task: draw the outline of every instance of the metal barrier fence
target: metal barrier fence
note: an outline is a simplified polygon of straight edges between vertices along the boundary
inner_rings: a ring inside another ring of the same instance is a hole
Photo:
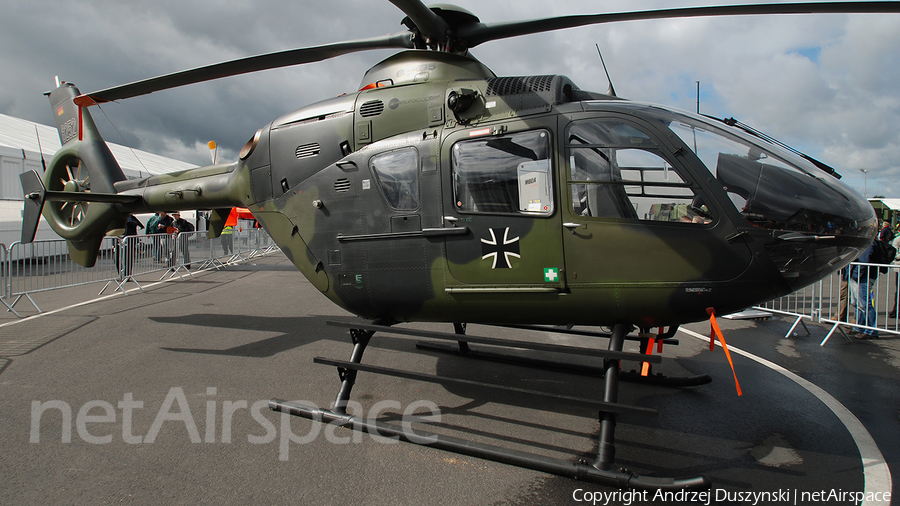
[[[0,243],[0,287],[2,287],[2,293],[0,293],[0,301],[6,306],[8,311],[12,311],[18,318],[20,316],[7,301],[6,288],[9,269],[8,260],[9,256],[8,253],[8,249],[5,244]]]
[[[843,270],[825,279],[789,295],[772,301],[755,308],[798,318],[785,336],[790,336],[797,325],[805,319],[818,323],[830,325],[831,329],[821,343],[825,344],[836,331],[851,340],[844,328],[850,326],[850,332],[869,336],[881,332],[900,334],[900,321],[896,317],[900,295],[897,290],[900,285],[900,266],[853,262]]]
[[[126,294],[124,287],[131,280],[143,291],[135,277],[162,272],[160,279],[177,276],[183,279],[185,274],[192,276],[191,270],[210,268],[220,269],[229,264],[244,261],[261,254],[268,254],[278,248],[263,229],[236,230],[230,235],[208,240],[206,232],[142,235],[121,238],[109,237],[103,239],[95,267],[85,268],[75,263],[68,257],[68,247],[65,240],[37,241],[27,244],[16,242],[7,247],[0,243],[0,299],[9,311],[21,318],[15,307],[24,296],[38,312],[42,312],[32,297],[33,293],[106,281],[100,295],[113,283]]]
[[[104,281],[115,277],[117,271],[114,267],[115,247],[118,238],[106,237],[102,241],[96,266],[92,268],[83,267],[69,260],[67,242],[62,240],[37,241],[27,244],[15,242],[10,245],[7,255],[8,260],[7,264],[6,297],[13,300],[9,307],[14,308],[24,295],[36,309],[41,311],[30,294],[67,286],[75,286]]]

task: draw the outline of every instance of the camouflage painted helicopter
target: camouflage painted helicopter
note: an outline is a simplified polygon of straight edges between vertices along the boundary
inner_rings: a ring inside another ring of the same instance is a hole
[[[408,30],[386,36],[261,55],[180,72],[86,94],[65,82],[49,94],[63,146],[41,177],[34,172],[22,175],[26,204],[23,243],[32,239],[40,213],[68,243],[71,257],[84,266],[94,265],[102,237],[120,232],[129,213],[200,209],[212,209],[211,237],[218,235],[232,206],[247,207],[305,277],[328,298],[350,312],[383,325],[412,321],[499,324],[600,325],[614,327],[608,351],[618,353],[630,329],[669,326],[706,319],[710,308],[721,315],[781,296],[814,282],[850,263],[875,237],[876,216],[867,201],[840,181],[837,172],[734,121],[724,121],[618,98],[612,93],[586,92],[561,75],[499,77],[468,53],[469,49],[492,40],[579,26],[630,20],[751,14],[900,12],[900,2],[841,2],[705,7],[563,17],[485,25],[474,14],[449,4],[427,7],[418,0],[390,0],[405,13]],[[312,62],[378,47],[404,49],[368,70],[358,91],[314,104],[275,119],[254,134],[235,162],[128,181],[98,133],[88,110],[93,105],[232,75]],[[594,465],[577,465],[573,475],[619,485],[658,487],[663,485],[611,470],[615,408],[604,411],[600,455]],[[310,413],[287,403],[272,408],[321,419],[336,419],[355,424],[343,410],[356,374],[350,365],[333,409]],[[354,335],[354,364],[358,364],[373,329]],[[607,374],[606,402],[615,403],[616,374]],[[708,480],[674,480],[665,487],[708,486]],[[606,371],[618,370],[618,357],[607,361]]]

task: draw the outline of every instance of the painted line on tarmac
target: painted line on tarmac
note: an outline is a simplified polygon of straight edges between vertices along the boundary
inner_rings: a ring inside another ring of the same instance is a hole
[[[743,356],[782,374],[802,387],[815,396],[831,410],[843,423],[853,439],[858,449],[862,462],[865,483],[864,492],[867,497],[884,497],[884,494],[892,492],[892,480],[889,468],[874,439],[857,417],[846,407],[822,388],[779,365],[733,346],[728,346],[729,351]],[[679,331],[693,337],[708,342],[710,337],[679,327]],[[890,506],[889,502],[864,500],[860,506]]]

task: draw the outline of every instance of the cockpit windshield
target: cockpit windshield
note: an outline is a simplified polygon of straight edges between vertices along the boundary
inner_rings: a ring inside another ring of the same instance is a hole
[[[825,235],[850,235],[862,237],[872,233],[871,210],[862,207],[859,199],[848,198],[847,193],[851,190],[804,159],[777,146],[758,141],[738,132],[732,132],[699,118],[657,109],[654,114],[692,150],[724,188],[731,201],[751,226],[765,229],[797,231]]]

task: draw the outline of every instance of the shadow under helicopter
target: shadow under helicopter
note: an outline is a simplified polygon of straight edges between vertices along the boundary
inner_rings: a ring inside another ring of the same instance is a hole
[[[848,432],[825,405],[792,382],[755,362],[740,364],[740,379],[746,393],[741,397],[736,396],[728,365],[720,351],[665,361],[655,368],[671,373],[700,370],[719,380],[701,387],[675,388],[629,383],[620,383],[619,402],[658,409],[658,418],[621,417],[616,431],[616,464],[638,474],[653,476],[709,474],[715,487],[738,491],[757,490],[762,482],[767,490],[798,488],[809,490],[828,489],[839,483],[846,490],[862,490],[863,483],[858,451]],[[460,357],[443,357],[437,361],[436,373],[519,386],[523,383],[540,383],[543,388],[564,395],[602,398],[602,379],[555,373],[502,364],[486,368],[477,360],[461,361]],[[489,423],[499,421],[526,428],[530,424],[519,419],[494,415],[492,410],[477,409],[493,404],[541,410],[550,413],[564,413],[593,419],[590,450],[577,455],[591,462],[596,456],[599,427],[597,412],[560,402],[536,403],[525,395],[492,393],[449,385],[448,390],[461,396],[471,396],[480,400],[448,409],[441,414],[458,414]],[[539,449],[553,450],[555,446],[543,440],[535,443],[507,434],[520,434],[520,429],[503,434],[465,429],[467,433]],[[580,432],[538,423],[553,434]],[[733,330],[732,338],[740,338],[739,334],[753,331]]]
[[[740,380],[746,394],[736,397],[727,364],[719,353],[700,353],[695,356],[669,359],[654,367],[672,374],[707,372],[719,380],[701,387],[678,388],[622,383],[618,402],[659,410],[658,418],[622,417],[617,429],[617,465],[650,476],[709,474],[715,487],[735,491],[758,490],[762,482],[767,490],[798,488],[805,490],[831,489],[838,482],[844,490],[862,490],[863,482],[857,450],[849,434],[824,405],[794,384],[755,362],[740,364]],[[440,421],[426,423],[429,432],[489,441],[542,454],[566,454],[572,459],[595,459],[599,424],[596,411],[553,398],[534,399],[526,394],[437,381],[435,389],[424,385],[415,392],[439,406]],[[510,387],[539,390],[552,394],[602,399],[603,378],[573,375],[507,364],[493,364],[487,368],[482,361],[438,353],[417,351],[414,338],[393,336],[389,330],[376,333],[370,344],[369,364],[415,369],[432,360],[434,374]],[[154,317],[154,322],[238,330],[253,329],[279,335],[225,349],[203,348],[162,348],[171,352],[262,358],[299,350],[321,340],[345,344],[348,355],[351,348],[346,331],[324,325],[327,316],[267,317],[248,315],[193,314],[181,317]],[[352,398],[367,405],[390,396],[380,376],[362,372]],[[570,478],[550,477],[537,479],[538,487],[529,491],[529,496],[573,490]],[[402,414],[388,409],[380,414],[380,420],[394,424],[402,419]],[[546,354],[527,350],[514,350],[516,354],[546,359]],[[337,392],[340,384],[336,377],[333,391],[324,393],[323,400]],[[566,357],[574,363],[590,363],[584,357]],[[732,330],[733,340],[751,329]],[[387,356],[377,351],[395,352]]]

